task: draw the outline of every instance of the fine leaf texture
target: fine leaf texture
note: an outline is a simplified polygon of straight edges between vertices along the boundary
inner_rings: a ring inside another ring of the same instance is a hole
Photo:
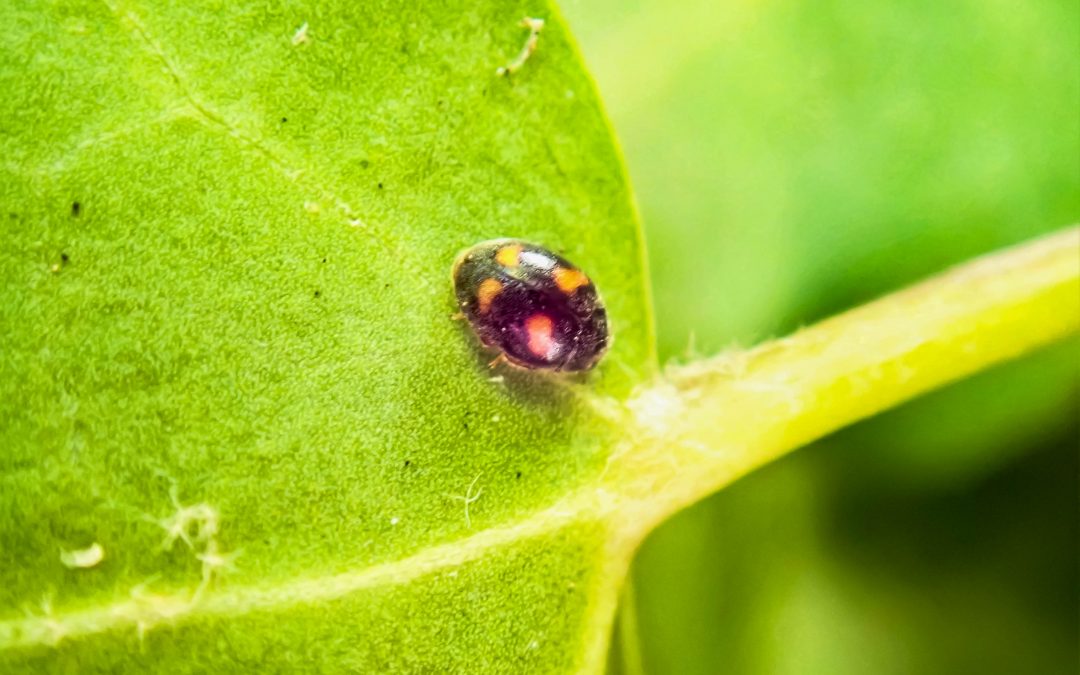
[[[597,101],[562,24],[551,9],[464,4],[447,8],[325,6],[317,10],[232,4],[214,11],[120,3],[4,9],[17,48],[4,53],[4,137],[3,358],[0,362],[0,576],[0,671],[81,671],[597,672],[602,667],[619,584],[635,546],[658,520],[786,451],[917,394],[1074,332],[1080,322],[1077,228],[1001,253],[747,353],[724,355],[656,376],[641,252],[628,188]],[[453,313],[448,271],[458,249],[497,235],[533,239],[565,253],[595,278],[610,311],[616,343],[597,371],[574,379],[491,369]],[[535,52],[523,51],[525,14],[546,19]]]
[[[620,163],[593,91],[559,18],[537,3],[224,3],[215,7],[114,1],[2,4],[6,46],[0,53],[3,244],[0,248],[0,614],[4,669],[217,670],[235,664],[265,671],[313,662],[363,671],[567,671],[582,667],[587,640],[601,659],[610,615],[595,599],[601,588],[602,541],[589,522],[544,511],[602,470],[611,433],[581,397],[620,396],[651,370],[649,326],[638,233]],[[616,339],[603,364],[586,378],[546,378],[490,369],[454,312],[448,271],[457,252],[479,240],[520,236],[558,250],[587,270],[602,291]],[[535,53],[509,78],[495,72],[519,53],[529,33],[518,24],[527,14],[546,19]],[[62,563],[97,543],[101,561],[81,568]]]

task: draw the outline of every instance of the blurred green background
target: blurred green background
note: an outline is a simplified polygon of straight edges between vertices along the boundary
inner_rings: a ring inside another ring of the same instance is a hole
[[[754,343],[853,306],[974,256],[1080,220],[1080,6],[1074,1],[1022,2],[1000,0],[815,2],[753,0],[567,0],[562,4],[605,99],[637,192],[650,251],[661,359],[668,361]],[[634,620],[624,621],[613,646],[613,673],[1077,673],[1078,455],[1080,380],[1077,343],[1071,342],[1004,366],[823,440],[747,478],[672,520],[647,541],[634,565]]]

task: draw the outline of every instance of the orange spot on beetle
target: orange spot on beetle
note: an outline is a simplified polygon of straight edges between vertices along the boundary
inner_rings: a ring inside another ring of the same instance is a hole
[[[501,291],[503,287],[502,283],[493,278],[487,278],[482,281],[477,288],[478,312],[484,314],[489,311],[492,301]]]
[[[495,258],[498,263],[505,267],[515,267],[519,265],[519,256],[523,249],[523,246],[519,244],[509,244],[499,249],[496,253]]]
[[[561,267],[557,267],[553,273],[554,280],[558,288],[564,293],[569,295],[577,289],[590,283],[588,277],[580,270]]]
[[[546,315],[538,313],[527,317],[525,324],[527,335],[527,345],[529,350],[538,357],[550,359],[558,347],[553,334],[554,325],[552,319]]]

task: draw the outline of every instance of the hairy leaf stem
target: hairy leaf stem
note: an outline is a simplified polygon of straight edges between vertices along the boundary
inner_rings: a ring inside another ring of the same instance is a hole
[[[1080,325],[1080,227],[1075,227],[971,261],[919,284],[748,351],[731,353],[670,369],[661,380],[641,389],[628,405],[635,426],[632,437],[617,453],[604,477],[607,484],[622,497],[628,536],[640,537],[658,521],[762,465],[835,430],[892,407],[928,391],[1075,333]]]

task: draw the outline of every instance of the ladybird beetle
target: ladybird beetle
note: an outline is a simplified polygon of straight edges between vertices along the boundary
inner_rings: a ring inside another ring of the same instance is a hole
[[[610,343],[606,311],[592,282],[584,272],[564,258],[541,246],[514,239],[498,239],[479,243],[463,251],[455,261],[452,272],[457,302],[483,346],[499,350],[501,357],[522,368],[560,371],[585,371],[593,367],[603,355]]]

